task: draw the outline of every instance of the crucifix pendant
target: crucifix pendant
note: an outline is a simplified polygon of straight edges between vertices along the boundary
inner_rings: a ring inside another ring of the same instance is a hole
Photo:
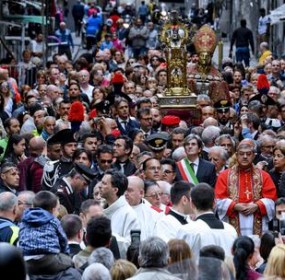
[[[249,199],[249,195],[252,193],[247,189],[245,192],[246,198]]]

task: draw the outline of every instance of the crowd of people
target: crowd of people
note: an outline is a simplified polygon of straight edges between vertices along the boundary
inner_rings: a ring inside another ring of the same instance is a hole
[[[127,6],[122,11],[109,2],[111,26],[101,24],[86,31],[95,36],[88,40],[89,50],[72,62],[72,45],[64,44],[37,74],[35,84],[26,84],[25,79],[19,80],[8,64],[2,63],[0,69],[0,113],[1,117],[0,162],[0,270],[11,279],[112,279],[116,280],[127,279],[285,279],[284,260],[285,245],[282,238],[285,234],[285,88],[285,60],[273,56],[266,42],[260,42],[261,54],[266,51],[268,55],[259,65],[247,67],[228,58],[224,59],[220,75],[229,89],[228,94],[215,103],[207,94],[196,92],[195,108],[198,118],[194,120],[189,109],[177,114],[160,108],[159,95],[163,95],[168,82],[165,55],[158,37],[159,29],[153,17],[155,8],[142,2],[132,26],[126,28],[123,15],[129,13]],[[97,25],[100,13],[93,4],[87,9],[78,1],[79,8],[88,13],[90,21]],[[192,46],[187,53],[187,67],[192,68],[201,58]],[[65,23],[60,22],[57,36],[72,43],[72,36]],[[80,36],[79,15],[74,9],[76,32]],[[26,55],[37,54],[26,50]]]

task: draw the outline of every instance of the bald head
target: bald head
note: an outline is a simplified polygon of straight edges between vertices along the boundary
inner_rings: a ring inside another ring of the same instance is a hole
[[[144,181],[140,178],[136,176],[129,176],[128,179],[128,187],[125,193],[125,197],[128,202],[131,206],[135,206],[140,204],[142,201],[143,196],[144,198]]]
[[[135,187],[143,190],[144,188],[144,182],[140,177],[136,176],[129,176],[128,179],[128,183],[129,185],[133,185]]]
[[[30,152],[33,152],[38,154],[39,156],[42,153],[45,147],[46,143],[43,138],[39,136],[36,136],[32,138],[31,139],[29,143]]]
[[[90,75],[90,73],[86,70],[80,70],[78,74],[79,82],[81,86],[89,83]]]
[[[218,126],[218,122],[215,118],[211,117],[209,117],[205,119],[202,125],[205,129],[207,127],[210,126]]]
[[[65,22],[61,22],[60,25],[61,28],[65,28],[66,27],[66,23]]]

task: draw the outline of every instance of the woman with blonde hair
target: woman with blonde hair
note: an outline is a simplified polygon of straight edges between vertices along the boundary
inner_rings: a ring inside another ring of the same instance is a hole
[[[111,271],[112,280],[123,280],[127,279],[131,277],[136,273],[137,269],[135,265],[129,261],[122,259],[120,259],[116,261],[112,267],[110,273]]]
[[[285,245],[283,244],[277,244],[271,251],[271,252],[268,259],[267,265],[264,272],[265,279],[285,279],[285,268],[284,264],[285,260]]]

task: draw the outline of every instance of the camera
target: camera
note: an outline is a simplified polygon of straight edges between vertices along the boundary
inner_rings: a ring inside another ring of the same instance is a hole
[[[94,123],[97,124],[98,124],[98,122],[103,118],[101,117],[97,117],[93,118]]]
[[[131,244],[133,245],[137,245],[139,246],[141,239],[140,241],[141,230],[131,230],[130,235],[131,233]]]
[[[275,237],[278,237],[279,232],[282,236],[285,236],[285,220],[282,216],[282,219],[278,220],[280,219],[274,218],[272,221],[272,231]]]

